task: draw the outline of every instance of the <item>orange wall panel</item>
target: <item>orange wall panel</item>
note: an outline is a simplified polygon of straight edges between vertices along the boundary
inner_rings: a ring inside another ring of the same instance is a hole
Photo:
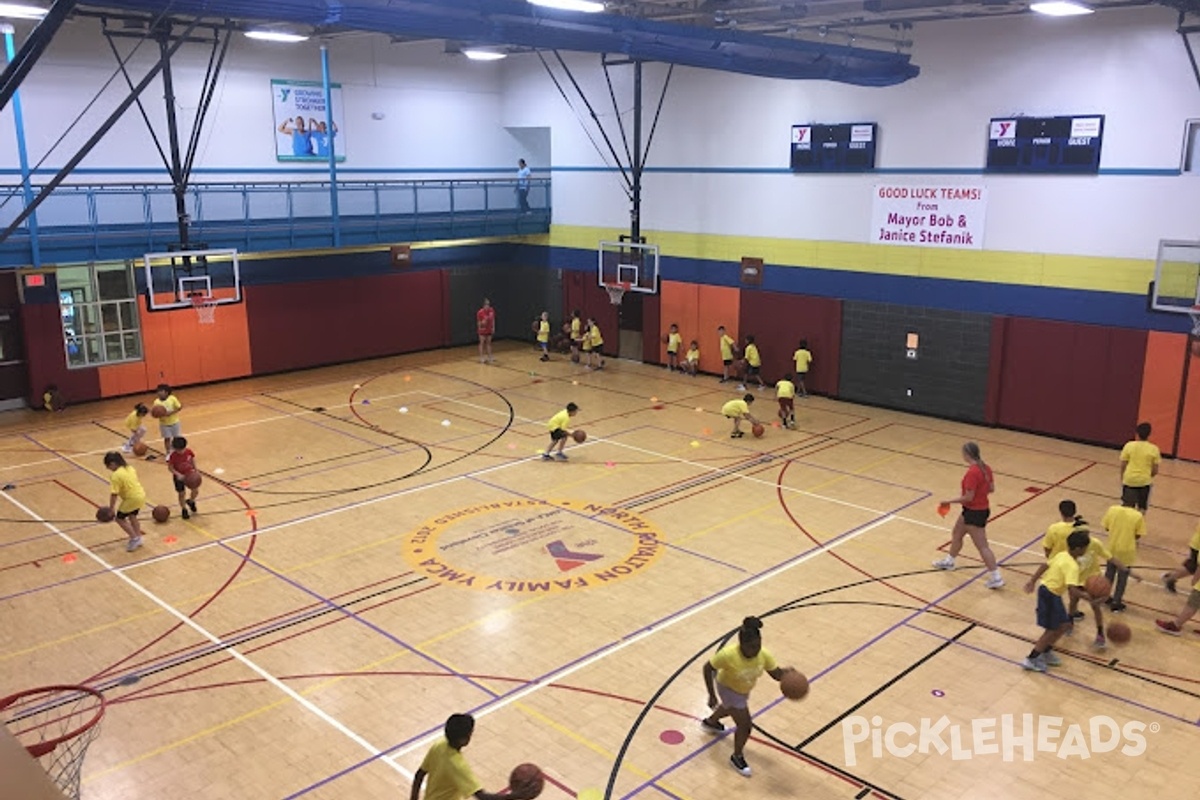
[[[686,353],[687,348],[692,338],[700,341],[702,357],[704,352],[704,337],[699,327],[698,314],[699,285],[664,280],[660,285],[660,331],[648,331],[643,334],[647,336],[655,335],[659,342],[660,363],[666,363],[666,345],[661,342],[661,337],[669,328],[672,323],[678,324],[683,341],[683,346],[679,356],[682,361]]]
[[[1138,416],[1138,420],[1150,422],[1154,431],[1153,438],[1162,448],[1164,454],[1171,455],[1176,436],[1183,377],[1183,367],[1188,345],[1188,337],[1184,334],[1150,331],[1147,339]]]
[[[701,370],[720,375],[723,367],[720,355],[717,326],[725,325],[728,335],[737,340],[740,347],[739,329],[740,292],[738,288],[699,285],[697,303],[699,334],[698,338],[701,350]]]
[[[98,368],[101,397],[112,397],[128,395],[144,392],[147,388],[146,366],[143,361],[102,366]]]
[[[151,388],[161,382],[171,382],[175,367],[175,359],[170,318],[173,312],[167,311],[150,312],[143,304],[140,313],[147,385]]]
[[[1181,425],[1178,434],[1178,447],[1176,453],[1178,457],[1200,462],[1200,356],[1189,351],[1187,357],[1190,361]]]

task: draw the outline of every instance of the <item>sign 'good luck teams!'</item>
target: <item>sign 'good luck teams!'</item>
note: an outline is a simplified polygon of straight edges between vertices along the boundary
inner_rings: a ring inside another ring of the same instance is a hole
[[[886,184],[874,186],[871,243],[877,243],[929,247],[972,249],[982,249],[986,207],[986,190],[983,186],[953,185],[914,186],[906,184]]]
[[[333,146],[337,161],[345,161],[342,94],[340,84],[331,84],[333,107],[333,131],[328,131],[325,92],[320,82],[273,79],[271,83],[275,129],[275,147],[278,161],[329,161],[329,148]]]

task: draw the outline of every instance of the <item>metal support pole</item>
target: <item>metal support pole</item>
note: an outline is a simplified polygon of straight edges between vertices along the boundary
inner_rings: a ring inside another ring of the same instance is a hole
[[[638,243],[642,242],[640,233],[641,227],[640,213],[641,199],[641,183],[643,167],[641,138],[642,118],[642,61],[638,60],[634,64],[633,131],[633,152],[631,198],[631,242]]]
[[[33,196],[23,120],[22,106],[19,91],[14,91],[12,98],[16,136],[24,197],[26,208],[33,203]],[[32,266],[41,267],[40,249],[36,214],[32,214],[29,218],[31,257]],[[11,24],[4,24],[2,28],[5,40],[7,62],[11,63],[15,57],[14,42],[14,30]]]
[[[336,158],[335,131],[333,117],[333,102],[330,79],[330,71],[327,45],[323,43],[321,47],[322,77],[326,109],[325,108],[326,133],[328,144],[328,160],[330,175],[330,189],[331,213],[333,232],[333,247],[341,247],[340,217],[339,212]]]
[[[186,203],[186,187],[183,182],[183,168],[176,111],[176,102],[173,83],[173,73],[168,50],[171,40],[171,24],[165,21],[155,32],[159,47],[161,60],[170,162],[170,170],[174,194],[179,238],[181,250],[187,250],[189,242],[189,220]]]
[[[5,107],[18,88],[75,6],[77,0],[57,0],[27,39],[18,54],[10,58],[7,66],[0,78],[0,111]]]

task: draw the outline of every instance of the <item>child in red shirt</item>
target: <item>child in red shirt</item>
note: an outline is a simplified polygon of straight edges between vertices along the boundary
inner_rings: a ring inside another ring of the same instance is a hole
[[[197,512],[196,500],[198,493],[198,485],[190,490],[190,497],[185,498],[185,491],[188,490],[187,481],[188,475],[194,472],[198,474],[193,451],[188,448],[187,441],[184,437],[178,436],[172,439],[172,450],[167,460],[182,511],[182,516],[185,520],[190,518],[189,508],[192,513]]]

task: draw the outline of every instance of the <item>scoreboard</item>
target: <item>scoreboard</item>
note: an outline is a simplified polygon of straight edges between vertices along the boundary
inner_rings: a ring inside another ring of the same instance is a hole
[[[875,168],[877,123],[850,123],[829,125],[823,124],[792,125],[790,167],[793,172],[856,172],[869,171]]]
[[[1104,120],[1104,115],[1029,117],[995,118],[991,120],[987,156],[987,171],[1003,173],[1037,173],[1094,174],[1099,172]]]

